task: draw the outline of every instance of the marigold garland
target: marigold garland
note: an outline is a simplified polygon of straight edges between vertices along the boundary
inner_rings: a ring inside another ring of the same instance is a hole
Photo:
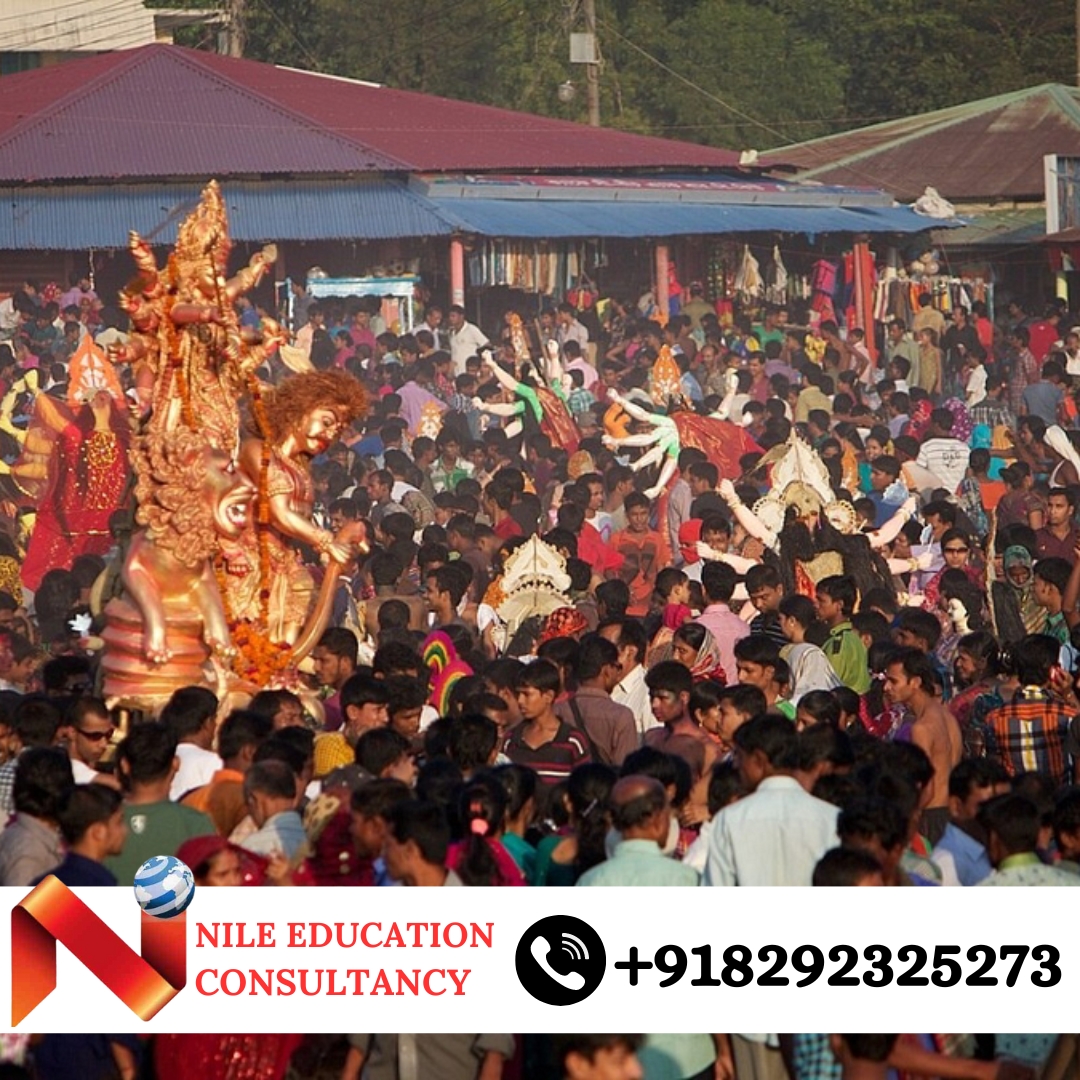
[[[273,684],[290,684],[295,681],[293,651],[291,645],[272,641],[265,628],[265,620],[261,625],[249,620],[235,620],[228,604],[227,583],[227,574],[222,557],[214,560],[214,571],[226,616],[231,632],[232,642],[236,652],[232,662],[232,670],[239,678],[265,689]]]

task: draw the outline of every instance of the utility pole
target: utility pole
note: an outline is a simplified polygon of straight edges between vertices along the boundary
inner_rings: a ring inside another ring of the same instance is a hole
[[[1080,87],[1080,0],[1076,0],[1076,84]]]
[[[246,38],[244,20],[245,0],[228,0],[227,7],[226,55],[239,58],[243,57]]]
[[[588,111],[588,121],[591,126],[601,127],[600,110],[599,62],[599,50],[596,32],[596,11],[595,0],[583,0],[583,10],[587,35],[591,36],[593,53],[592,62],[586,64],[586,87]],[[1077,0],[1078,21],[1080,19],[1080,0]],[[1080,21],[1077,28],[1080,29]],[[1080,58],[1080,50],[1077,57]]]

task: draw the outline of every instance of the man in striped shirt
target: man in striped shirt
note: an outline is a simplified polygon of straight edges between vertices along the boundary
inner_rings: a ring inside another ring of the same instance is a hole
[[[1015,651],[1020,686],[1011,702],[991,711],[987,717],[987,756],[998,759],[1011,777],[1030,772],[1040,773],[1058,787],[1074,780],[1074,764],[1070,759],[1067,742],[1070,727],[1077,711],[1075,699],[1069,704],[1054,692],[1061,673],[1058,665],[1060,646],[1056,639],[1047,635],[1036,634],[1025,637]],[[1066,675],[1061,683],[1068,684]]]
[[[561,720],[554,710],[554,701],[560,691],[559,671],[550,661],[536,660],[521,671],[516,683],[516,694],[523,721],[507,734],[503,743],[502,751],[512,762],[528,767],[536,773],[540,785],[537,794],[546,807],[546,797],[555,785],[568,778],[574,768],[591,760],[588,738],[584,733]]]

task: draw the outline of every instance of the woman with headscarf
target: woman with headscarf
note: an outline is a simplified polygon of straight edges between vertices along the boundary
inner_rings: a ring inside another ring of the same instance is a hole
[[[1050,450],[1056,460],[1049,477],[1050,488],[1071,486],[1080,483],[1080,454],[1067,433],[1056,424],[1047,428],[1043,441],[1045,446]]]
[[[543,626],[538,643],[540,645],[556,638],[572,638],[578,641],[588,629],[588,623],[584,616],[573,607],[560,607],[551,613],[547,618]]]
[[[722,664],[719,644],[713,634],[704,626],[699,623],[686,622],[676,630],[672,640],[672,659],[688,668],[694,681],[698,682],[710,679],[721,684],[727,683],[727,676]]]
[[[1017,642],[1028,634],[1040,632],[1046,621],[1046,611],[1036,600],[1034,588],[1033,557],[1029,550],[1019,544],[1006,548],[1003,559],[1003,580],[993,581],[991,587],[992,608],[996,633],[999,641],[1004,645]]]

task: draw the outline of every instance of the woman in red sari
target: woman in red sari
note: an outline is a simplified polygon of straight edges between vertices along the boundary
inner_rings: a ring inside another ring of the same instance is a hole
[[[67,405],[43,393],[37,396],[33,421],[21,456],[11,472],[20,489],[37,506],[37,518],[22,568],[22,581],[26,588],[36,592],[43,576],[51,569],[70,569],[75,559],[82,554],[104,555],[112,546],[109,519],[124,502],[130,473],[128,456],[131,430],[119,381],[104,354],[91,344],[84,344],[72,359]]]

